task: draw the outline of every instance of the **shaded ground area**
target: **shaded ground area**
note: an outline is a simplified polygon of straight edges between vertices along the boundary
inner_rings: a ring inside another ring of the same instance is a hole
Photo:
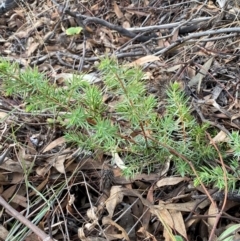
[[[102,58],[113,55],[120,64],[136,65],[141,67],[147,75],[147,90],[157,98],[159,103],[157,111],[160,115],[164,115],[165,108],[166,90],[170,82],[180,82],[183,91],[190,99],[189,103],[193,114],[200,123],[207,123],[218,130],[213,137],[216,143],[223,143],[230,131],[239,130],[239,31],[239,4],[235,1],[196,1],[75,1],[69,0],[67,7],[60,1],[54,2],[50,1],[31,1],[14,9],[0,17],[0,50],[2,58],[19,64],[23,71],[29,67],[36,67],[48,78],[50,83],[61,86],[75,74],[87,73],[88,80],[101,85],[101,76],[96,67]],[[21,98],[7,96],[2,89],[0,112],[1,121],[0,194],[18,213],[22,213],[30,222],[30,232],[22,222],[15,222],[13,213],[7,205],[1,214],[0,239],[5,240],[38,240],[37,235],[31,232],[36,224],[44,232],[42,238],[47,234],[57,240],[187,240],[227,240],[218,238],[231,224],[239,224],[239,196],[236,188],[236,192],[229,192],[226,199],[223,191],[214,188],[214,183],[196,188],[193,184],[193,176],[181,177],[174,174],[172,160],[166,160],[161,167],[155,167],[153,172],[138,174],[130,179],[123,177],[119,162],[120,157],[94,150],[90,153],[84,151],[84,148],[67,144],[64,138],[64,130],[56,124],[50,125],[48,121],[52,114],[32,115],[24,109],[25,104]],[[78,26],[83,27],[80,34],[66,35],[66,29]],[[212,160],[212,165],[222,165],[221,155],[218,160]],[[234,232],[231,240],[240,240],[238,233]],[[113,104],[108,95],[106,103]],[[226,166],[228,173],[232,171],[231,166]],[[39,229],[35,232],[40,236]],[[110,163],[114,158],[115,164]]]

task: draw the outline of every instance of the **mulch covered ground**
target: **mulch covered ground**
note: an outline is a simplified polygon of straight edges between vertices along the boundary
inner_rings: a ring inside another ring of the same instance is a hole
[[[65,1],[38,0],[23,4],[0,17],[0,49],[1,57],[10,61],[19,63],[22,69],[35,66],[52,81],[61,84],[74,73],[87,73],[99,81],[96,65],[103,56],[114,56],[121,63],[135,64],[142,67],[150,76],[147,86],[150,93],[154,93],[159,100],[160,107],[164,107],[165,91],[169,83],[175,81],[180,82],[188,95],[195,99],[193,107],[199,121],[206,121],[224,133],[239,129],[239,78],[240,74],[239,63],[239,18],[240,6],[237,1],[204,1],[163,0],[121,1],[100,0],[94,1],[75,0]],[[2,153],[0,157],[0,194],[16,211],[15,216],[8,205],[1,212],[0,236],[1,240],[35,240],[49,236],[57,240],[81,240],[85,241],[104,240],[174,240],[178,234],[184,240],[215,240],[231,224],[238,224],[240,211],[238,195],[228,198],[223,204],[223,195],[213,195],[213,188],[209,186],[206,194],[202,187],[195,188],[190,177],[168,176],[169,164],[164,171],[164,177],[161,173],[139,174],[129,181],[121,176],[121,170],[115,166],[101,153],[93,156],[89,154],[80,155],[78,147],[67,146],[63,137],[63,131],[56,126],[47,125],[47,116],[24,113],[21,100],[8,98],[1,95],[0,117],[4,118],[11,111],[10,117],[1,122],[0,134]],[[36,234],[27,230],[22,218],[16,225],[14,217],[19,213],[23,214],[30,222],[30,230],[37,226],[43,231],[42,236],[37,229]],[[83,29],[80,34],[71,36],[66,35],[66,29],[80,25]],[[232,240],[240,240],[236,231]],[[16,139],[13,139],[9,133],[16,133]],[[26,182],[26,169],[29,170]]]

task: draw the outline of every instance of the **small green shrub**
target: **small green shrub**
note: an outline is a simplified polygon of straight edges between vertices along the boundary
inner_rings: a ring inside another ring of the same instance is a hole
[[[80,77],[75,77],[65,82],[65,86],[60,87],[46,79],[46,77],[35,69],[27,69],[23,71],[15,64],[11,64],[2,60],[0,64],[0,77],[2,81],[2,90],[5,95],[18,96],[26,103],[26,111],[36,113],[47,111],[59,116],[53,120],[65,129],[65,137],[68,142],[92,151],[100,150],[108,154],[118,152],[124,161],[127,168],[123,171],[126,176],[131,176],[140,172],[149,172],[165,162],[170,156],[173,163],[173,173],[193,176],[193,172],[188,163],[178,155],[172,155],[168,147],[173,149],[190,160],[196,169],[201,180],[206,184],[213,184],[222,189],[226,183],[219,176],[223,177],[221,166],[211,166],[208,162],[218,158],[218,154],[206,136],[206,131],[212,129],[206,124],[199,124],[191,113],[187,98],[181,90],[178,83],[172,83],[167,91],[166,110],[164,117],[159,116],[156,111],[157,107],[157,98],[147,93],[144,80],[144,74],[140,69],[120,66],[112,59],[107,58],[102,60],[99,66],[104,84],[102,88],[88,83]],[[227,160],[232,167],[236,166],[240,151],[238,132],[233,132],[227,145],[220,148],[223,155],[226,148],[230,148],[234,151],[232,160]],[[238,176],[237,171],[227,174],[230,187],[234,187]],[[111,95],[115,100],[114,105],[103,103],[103,94]],[[196,179],[195,184],[199,184],[200,180]],[[164,143],[165,147],[160,144]]]

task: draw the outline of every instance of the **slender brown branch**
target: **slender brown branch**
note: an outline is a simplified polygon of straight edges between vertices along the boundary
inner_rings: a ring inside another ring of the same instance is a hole
[[[214,147],[218,153],[221,163],[222,167],[224,180],[225,184],[224,196],[224,200],[220,211],[216,217],[216,220],[213,227],[212,228],[209,238],[209,241],[211,241],[213,239],[214,233],[216,229],[217,225],[226,205],[227,199],[228,189],[227,182],[227,178],[225,165],[223,161],[222,156],[217,146],[213,140],[212,139],[209,133],[206,133],[209,139],[212,143]]]
[[[54,241],[52,238],[40,229],[34,224],[31,222],[25,217],[20,213],[18,212],[7,203],[1,195],[0,198],[0,205],[1,205],[6,209],[8,213],[25,225],[31,230],[43,241]]]
[[[151,33],[149,36],[139,35],[122,27],[118,25],[115,25],[109,22],[99,18],[95,17],[89,17],[79,14],[81,13],[76,12],[72,12],[65,8],[64,13],[77,19],[78,24],[86,31],[88,31],[88,28],[87,28],[90,23],[99,24],[108,28],[112,30],[114,30],[118,32],[122,35],[130,38],[134,38],[136,40],[141,42],[145,42],[158,37],[155,33]]]
[[[240,33],[240,27],[234,27],[232,28],[225,28],[214,30],[210,30],[201,32],[193,33],[195,34],[190,34],[186,37],[180,38],[176,41],[170,45],[168,47],[161,50],[153,54],[157,56],[162,55],[174,48],[178,46],[183,44],[187,41],[195,38],[199,38],[208,35],[213,35],[227,33]]]

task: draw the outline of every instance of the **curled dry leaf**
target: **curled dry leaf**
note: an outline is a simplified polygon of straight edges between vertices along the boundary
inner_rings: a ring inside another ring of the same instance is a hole
[[[169,157],[162,166],[160,171],[159,172],[159,176],[163,177],[164,176],[166,175],[169,170],[172,157],[171,154]]]
[[[240,118],[240,113],[239,113],[232,115],[231,120],[231,122],[235,120],[236,119]]]
[[[70,194],[69,196],[68,205],[71,206],[74,204],[75,200],[76,200],[75,195]]]
[[[86,237],[84,233],[84,229],[83,228],[79,228],[78,231],[78,238],[82,241],[106,241],[106,239],[99,237]]]
[[[93,207],[87,210],[87,215],[90,220],[98,220],[98,218],[96,214],[97,208],[95,207]]]
[[[87,241],[87,239],[85,235],[84,230],[83,228],[78,228],[78,238],[82,241]]]
[[[130,241],[130,240],[127,233],[126,232],[122,227],[113,221],[108,217],[104,217],[102,220],[103,225],[111,225],[115,227],[118,231],[115,233],[108,233],[108,228],[105,232],[105,234],[109,240],[122,239],[126,239],[124,240]]]
[[[198,93],[199,93],[202,80],[206,75],[208,72],[212,64],[213,60],[213,58],[210,58],[202,67],[198,74],[196,75],[189,81],[188,86],[191,87],[195,85],[198,85]]]
[[[122,188],[123,195],[126,196],[138,197],[141,200],[142,204],[146,206],[147,207],[153,207],[152,203],[147,200],[148,199],[143,198],[141,194],[136,190],[126,188]]]
[[[140,237],[142,239],[146,240],[157,241],[157,239],[143,227],[141,227],[137,232],[138,237]]]
[[[97,220],[95,220],[91,223],[87,223],[83,226],[90,232],[93,231],[95,228],[97,224],[98,226],[98,224]]]
[[[123,170],[127,168],[124,163],[123,161],[118,154],[119,153],[113,153],[113,163],[117,165],[119,168]]]
[[[64,163],[66,159],[67,155],[60,155],[62,156],[58,156],[56,161],[55,161],[53,165],[56,169],[57,171],[61,173],[65,173],[65,168]]]
[[[122,202],[124,195],[122,191],[121,186],[112,186],[110,193],[110,197],[106,200],[106,208],[109,214],[109,217],[112,218],[113,216],[114,211],[117,204],[121,202]]]
[[[52,156],[47,159],[44,167],[37,167],[36,169],[36,173],[41,176],[45,176],[51,168],[52,166],[56,168],[57,171],[61,173],[65,173],[65,168],[64,164],[65,160],[70,156],[68,154],[64,155],[64,153],[68,153],[70,150],[70,148],[66,149],[65,149],[63,153],[60,154],[62,155],[57,156],[57,154],[54,156]]]
[[[45,163],[45,165],[43,167],[39,166],[36,168],[36,174],[39,176],[43,177],[48,173],[51,168],[51,165],[49,163]]]

